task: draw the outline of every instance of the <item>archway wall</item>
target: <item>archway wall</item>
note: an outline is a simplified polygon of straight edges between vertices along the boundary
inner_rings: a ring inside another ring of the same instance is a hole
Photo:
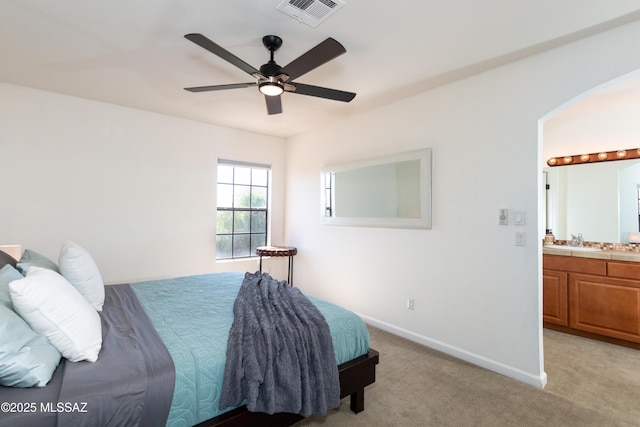
[[[555,109],[544,119],[544,129],[543,160],[560,156],[635,148],[640,145],[640,121],[636,119],[640,114],[640,69],[606,82],[581,94]]]
[[[371,324],[540,388],[547,382],[543,364],[541,305],[541,241],[543,236],[542,149],[540,139],[541,117],[593,87],[640,68],[637,47],[640,43],[640,23],[636,22],[422,93],[387,106],[341,121],[328,128],[288,139],[285,240],[299,249],[295,262],[296,285],[305,291],[357,311]],[[433,229],[420,230],[327,226],[320,223],[320,170],[323,166],[422,148],[432,148],[433,206]],[[498,225],[499,208],[509,208],[509,225]],[[513,212],[524,212],[525,225],[514,225]],[[524,246],[514,245],[516,233],[524,234]],[[415,310],[407,310],[407,297],[415,300]]]

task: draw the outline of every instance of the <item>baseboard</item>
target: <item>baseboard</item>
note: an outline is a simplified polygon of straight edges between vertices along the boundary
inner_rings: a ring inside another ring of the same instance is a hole
[[[360,314],[359,315],[366,323],[378,328],[433,349],[447,354],[462,360],[516,380],[541,389],[547,384],[547,376],[544,371],[539,375],[523,371],[519,369],[476,354],[424,336],[373,318]],[[381,355],[381,360],[383,360],[384,355]]]

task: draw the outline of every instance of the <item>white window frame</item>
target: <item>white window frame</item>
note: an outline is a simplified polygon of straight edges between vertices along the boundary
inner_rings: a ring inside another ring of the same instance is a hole
[[[217,183],[216,208],[216,214],[218,219],[220,212],[232,212],[231,227],[231,232],[219,232],[219,227],[218,220],[216,220],[216,260],[223,260],[244,259],[256,256],[255,251],[255,247],[267,245],[270,237],[270,226],[271,172],[271,165],[222,159],[218,159],[216,183]],[[237,189],[249,187],[250,200],[255,189],[265,189],[265,207],[235,207],[235,193]],[[241,231],[237,232],[235,229],[235,215],[240,212],[250,212],[250,217],[255,212],[264,212],[265,216],[264,221],[265,227],[264,232],[252,230],[253,222],[249,219],[249,231]],[[266,185],[254,184],[252,180],[248,183],[236,183],[235,167],[248,168],[252,171],[255,169],[262,169],[267,171],[267,178]],[[221,202],[220,200],[221,196],[220,191],[221,185],[226,186],[231,185],[233,189],[232,200],[232,206],[220,206]],[[231,256],[220,256],[220,249],[221,236],[231,236]],[[221,165],[226,166],[234,167],[234,175],[231,182],[227,181],[221,182],[220,169]],[[236,245],[237,239],[249,237],[249,253],[244,252],[236,253]],[[264,235],[263,239],[258,236]]]

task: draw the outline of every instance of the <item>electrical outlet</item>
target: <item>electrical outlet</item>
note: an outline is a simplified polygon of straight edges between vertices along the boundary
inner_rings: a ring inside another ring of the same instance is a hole
[[[415,306],[415,300],[412,298],[408,298],[407,301],[407,309],[412,310],[414,310]]]

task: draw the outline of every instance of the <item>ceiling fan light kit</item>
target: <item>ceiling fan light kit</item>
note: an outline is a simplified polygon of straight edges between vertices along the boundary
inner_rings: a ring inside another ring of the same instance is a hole
[[[255,82],[193,87],[184,89],[191,92],[200,92],[242,88],[253,86],[258,86],[258,91],[264,95],[268,114],[277,114],[282,113],[281,94],[287,92],[345,102],[350,102],[356,95],[355,93],[294,82],[294,80],[346,52],[345,48],[333,38],[328,38],[299,57],[284,67],[277,64],[274,59],[274,54],[281,46],[283,42],[280,37],[273,35],[266,35],[262,40],[264,45],[270,52],[270,60],[261,66],[259,70],[244,61],[198,32],[184,35],[189,40],[246,72],[256,79]]]
[[[281,95],[284,91],[283,86],[277,78],[271,78],[270,79],[259,84],[259,91],[267,96],[277,96]],[[276,79],[273,82],[272,79]]]

